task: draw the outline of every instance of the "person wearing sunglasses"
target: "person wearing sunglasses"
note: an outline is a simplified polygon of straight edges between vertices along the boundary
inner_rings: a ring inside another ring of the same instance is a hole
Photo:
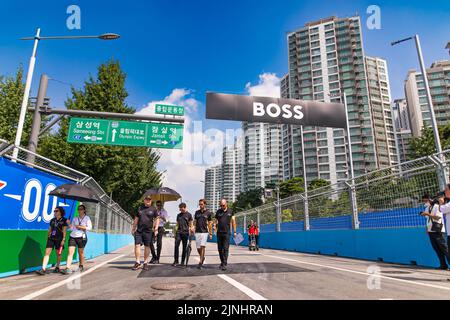
[[[234,230],[234,238],[237,234],[236,229],[236,222],[234,214],[231,208],[229,208],[226,199],[222,199],[219,204],[221,209],[218,209],[215,216],[215,220],[217,237],[217,242],[219,254],[221,262],[220,269],[224,271],[227,269],[227,263],[229,250],[230,232],[230,225],[232,225],[232,230]]]
[[[47,239],[46,248],[41,270],[35,271],[40,275],[44,275],[48,272],[46,270],[51,252],[55,249],[57,254],[57,263],[55,268],[53,272],[56,273],[60,272],[61,253],[65,243],[67,226],[68,226],[67,220],[64,218],[65,214],[65,210],[61,207],[56,207],[54,210],[54,217],[50,221],[50,225],[48,231]]]
[[[73,256],[76,248],[78,248],[79,264],[79,270],[80,272],[84,271],[85,258],[84,253],[84,249],[88,241],[87,236],[87,231],[92,230],[92,223],[90,218],[86,212],[86,207],[83,205],[78,205],[78,216],[74,217],[71,226],[71,231],[69,242],[69,252],[68,252],[66,268],[63,273],[66,274],[72,274],[71,265],[73,260]]]

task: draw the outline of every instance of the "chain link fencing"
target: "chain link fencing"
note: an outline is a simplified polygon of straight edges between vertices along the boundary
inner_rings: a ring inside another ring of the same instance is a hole
[[[17,158],[12,157],[15,146],[0,138],[0,156],[10,160],[48,173],[86,186],[96,193],[96,194],[102,201],[98,203],[93,203],[89,202],[83,203],[86,207],[86,211],[92,222],[93,227],[92,231],[98,233],[105,233],[126,234],[131,233],[132,217],[126,212],[109,196],[105,192],[97,182],[91,177],[81,172],[64,165],[21,147],[17,147],[19,152]]]
[[[423,211],[422,196],[428,193],[432,198],[443,189],[448,180],[448,169],[450,150],[446,150],[441,154],[436,154],[406,162],[390,167],[378,170],[334,184],[310,190],[306,193],[298,194],[255,208],[237,213],[236,216],[242,228],[244,220],[252,219],[259,222],[260,232],[342,229],[369,229],[417,227],[426,225],[426,219],[419,214]]]

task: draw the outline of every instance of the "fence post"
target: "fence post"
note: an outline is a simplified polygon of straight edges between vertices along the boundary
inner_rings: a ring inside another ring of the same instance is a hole
[[[310,229],[309,209],[308,197],[306,193],[305,192],[305,196],[301,195],[300,195],[303,200],[304,204],[304,227],[305,231],[309,231]]]
[[[346,180],[345,183],[349,188],[350,197],[352,214],[352,228],[355,229],[359,229],[359,220],[357,204],[356,197],[356,190],[355,188],[353,178],[350,185]]]
[[[281,230],[281,214],[280,212],[281,206],[279,201],[277,201],[275,202],[276,214],[276,232],[280,232]]]
[[[260,213],[258,209],[255,209],[257,213],[257,225],[260,230]]]
[[[444,159],[443,161],[440,156],[435,154],[435,155],[430,156],[430,160],[434,162],[436,164],[437,168],[438,181],[440,190],[444,190],[445,187],[448,182],[448,169],[446,161],[445,162],[445,157],[442,156]]]
[[[99,232],[98,231],[98,229],[100,217],[100,203],[98,203],[96,204],[95,221],[95,231]]]

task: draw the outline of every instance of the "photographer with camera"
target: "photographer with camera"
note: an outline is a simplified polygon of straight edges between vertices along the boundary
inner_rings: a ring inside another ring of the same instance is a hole
[[[440,192],[435,199],[431,199],[427,194],[422,197],[426,210],[427,211],[422,212],[421,215],[427,217],[427,232],[429,236],[431,244],[437,255],[440,262],[439,270],[447,270],[448,268],[446,261],[450,263],[450,257],[445,239],[444,238],[445,227],[443,223],[443,214],[441,210],[445,203],[445,194]],[[448,210],[450,211],[450,205]]]
[[[445,225],[447,232],[447,244],[449,243],[450,239],[450,203],[448,200],[450,200],[450,184],[447,184],[444,191],[446,200],[447,200],[446,203],[443,205],[441,205],[441,211],[445,216]]]

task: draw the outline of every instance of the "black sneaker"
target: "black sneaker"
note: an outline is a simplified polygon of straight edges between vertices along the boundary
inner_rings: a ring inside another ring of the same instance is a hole
[[[84,270],[84,266],[83,265],[79,265],[78,271],[81,272],[85,271]]]
[[[226,271],[227,269],[226,265],[223,265],[221,268],[222,271]]]
[[[141,266],[141,264],[137,262],[136,262],[133,267],[132,270],[138,270]]]
[[[154,264],[159,264],[159,262],[160,264],[159,259],[155,259]]]
[[[67,268],[63,270],[62,269],[61,274],[66,275],[72,274],[73,272],[71,269]]]
[[[141,268],[145,271],[148,271],[150,269],[147,263],[144,263],[143,266],[143,268]]]
[[[60,271],[61,271],[59,267],[57,267],[51,272],[56,273],[60,273]]]
[[[149,263],[152,264],[154,264],[156,259],[154,258],[152,258]]]
[[[172,264],[173,267],[174,265],[174,267],[179,265],[178,261],[174,261]]]
[[[46,274],[46,270],[41,269],[35,272],[39,275],[45,275]]]

